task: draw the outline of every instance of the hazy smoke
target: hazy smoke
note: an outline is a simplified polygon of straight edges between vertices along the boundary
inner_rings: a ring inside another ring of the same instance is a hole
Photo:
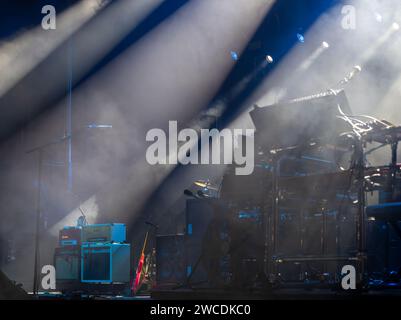
[[[116,59],[74,91],[72,98],[73,104],[73,195],[66,189],[66,141],[55,144],[45,151],[42,185],[43,195],[42,209],[48,230],[54,225],[53,232],[63,223],[70,223],[78,214],[77,207],[81,203],[91,222],[123,222],[130,223],[140,216],[143,205],[174,167],[152,167],[145,162],[146,143],[145,138],[147,130],[154,128],[165,128],[170,120],[178,120],[181,124],[189,123],[211,100],[234,65],[230,55],[231,50],[241,53],[273,1],[211,0],[199,0],[190,2],[133,46],[120,54]],[[63,136],[66,128],[65,116],[67,101],[63,99],[52,110],[30,124],[8,143],[16,148],[15,153],[4,159],[4,163],[18,161],[19,174],[12,173],[10,179],[14,180],[15,189],[19,191],[8,198],[3,192],[4,201],[19,203],[23,200],[25,205],[20,209],[25,215],[19,230],[26,229],[27,236],[21,240],[21,252],[31,251],[35,197],[37,189],[37,156],[25,154],[25,150]],[[98,30],[95,37],[87,38],[88,42],[95,41],[101,49],[103,43],[110,43],[109,35],[121,21],[110,19],[107,28]],[[184,179],[176,182],[173,196],[166,197],[164,209],[176,201],[191,180]],[[50,246],[42,249],[42,261],[51,260],[52,249],[57,243],[57,239],[46,239],[47,235],[42,240]],[[88,63],[88,57],[74,53],[74,65],[78,73]],[[22,266],[17,280],[29,283],[31,267],[24,274]],[[113,129],[87,129],[87,124],[111,124]],[[14,263],[29,265],[32,257],[20,258]],[[88,50],[84,43],[77,43],[77,50]],[[133,1],[120,1],[115,4],[131,5]],[[21,191],[21,184],[28,184],[27,190]],[[100,57],[94,53],[92,64]],[[18,208],[14,206],[9,210],[15,212]],[[14,233],[20,240],[21,233]],[[84,39],[77,34],[75,39]],[[109,11],[106,6],[104,16]]]

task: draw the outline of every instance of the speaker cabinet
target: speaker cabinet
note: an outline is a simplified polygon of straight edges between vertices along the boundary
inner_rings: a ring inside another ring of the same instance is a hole
[[[157,267],[156,274],[157,285],[161,286],[180,285],[185,283],[190,270],[187,270],[185,243],[185,234],[179,234],[177,235],[161,235],[156,237],[156,262]]]
[[[71,282],[80,280],[80,246],[66,246],[64,247],[56,248],[55,251],[54,262],[56,270],[56,279],[57,285],[61,284],[64,282]]]
[[[130,257],[131,249],[129,244],[114,244],[92,243],[85,243],[82,245],[81,264],[81,283],[105,283],[109,284],[116,283],[129,283],[130,279]]]

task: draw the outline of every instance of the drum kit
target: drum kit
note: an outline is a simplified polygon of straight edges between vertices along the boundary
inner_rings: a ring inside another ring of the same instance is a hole
[[[341,281],[341,268],[346,265],[353,265],[357,271],[357,282],[360,288],[368,287],[372,279],[371,256],[375,254],[369,251],[368,243],[372,243],[368,222],[377,221],[384,225],[401,239],[401,230],[398,224],[401,219],[401,166],[397,163],[398,144],[401,139],[401,127],[373,117],[352,115],[344,90],[330,90],[320,94],[262,108],[257,107],[249,113],[256,128],[255,138],[258,157],[255,173],[248,177],[235,176],[232,169],[228,169],[219,188],[207,181],[199,181],[195,184],[206,192],[210,188],[226,204],[234,217],[240,214],[245,218],[244,212],[259,212],[258,226],[255,230],[261,250],[256,250],[253,259],[259,274],[263,274],[268,283],[275,285],[316,283],[320,285],[338,285]],[[367,156],[386,146],[391,146],[391,164],[384,166],[368,166]],[[379,198],[373,206],[366,199],[373,193],[379,194]],[[387,262],[381,272],[382,276],[396,268]],[[245,269],[233,267],[243,273]]]

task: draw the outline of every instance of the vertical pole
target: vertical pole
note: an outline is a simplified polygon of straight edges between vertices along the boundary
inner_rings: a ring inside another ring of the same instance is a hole
[[[269,281],[275,282],[278,279],[276,279],[278,267],[276,258],[278,241],[279,208],[279,185],[280,163],[280,158],[276,154],[272,160],[273,169],[272,174],[271,212],[268,218],[265,231],[267,236],[269,237],[269,241],[268,245],[265,245],[265,272],[268,276]]]
[[[72,185],[73,181],[72,180],[73,176],[72,161],[72,96],[73,74],[73,63],[72,58],[73,60],[72,54],[73,56],[72,47],[72,38],[70,38],[68,44],[68,77],[67,86],[68,96],[67,100],[66,121],[66,136],[68,137],[67,142],[67,153],[68,175],[68,191],[72,191]]]
[[[395,192],[397,180],[397,175],[398,167],[397,169],[398,153],[398,141],[396,141],[391,144],[392,157],[391,164],[391,200],[389,201],[394,201],[395,199]]]
[[[365,169],[365,163],[363,142],[359,140],[356,141],[355,152],[357,170],[358,188],[358,208],[357,231],[358,257],[360,274],[359,275],[359,282],[363,287],[365,284],[366,262],[367,259],[366,254],[366,238],[365,209],[366,204],[365,197],[365,185],[364,181]]]
[[[33,291],[34,295],[37,295],[39,287],[38,284],[38,280],[40,252],[39,251],[40,248],[39,243],[40,239],[41,209],[41,194],[42,160],[42,149],[38,149],[38,181],[37,204],[36,221],[35,240],[35,255],[34,268]]]

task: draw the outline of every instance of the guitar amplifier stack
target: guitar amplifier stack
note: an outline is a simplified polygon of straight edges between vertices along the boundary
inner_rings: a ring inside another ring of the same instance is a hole
[[[56,269],[56,288],[62,291],[69,290],[69,288],[73,288],[79,286],[80,282],[81,254],[81,233],[82,231],[80,227],[64,227],[59,233],[59,247],[55,248],[54,261],[54,265]]]
[[[131,268],[131,245],[126,243],[126,226],[123,224],[111,223],[113,224],[102,224],[88,225],[81,227],[66,227],[60,230],[59,246],[55,251],[54,259],[56,271],[56,277],[57,289],[63,291],[71,291],[78,290],[89,291],[98,289],[102,286],[110,287],[111,286],[128,287],[130,282]]]

